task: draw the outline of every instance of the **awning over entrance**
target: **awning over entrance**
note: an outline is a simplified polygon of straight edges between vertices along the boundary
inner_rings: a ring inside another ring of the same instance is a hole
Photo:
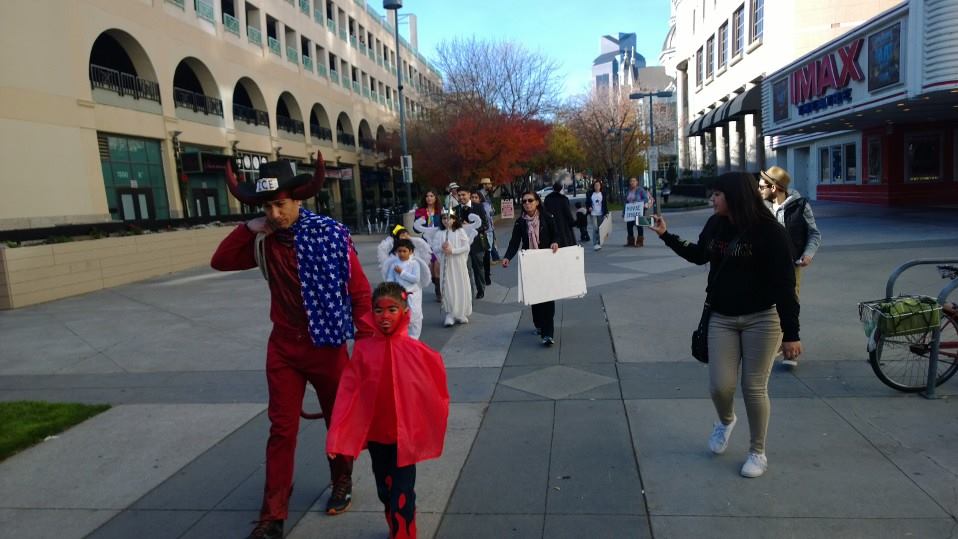
[[[690,125],[687,136],[692,137],[690,136],[695,136],[699,135],[701,130],[700,128],[702,121],[705,117],[701,117],[693,121]]]
[[[747,114],[755,114],[760,113],[762,108],[761,95],[761,86],[754,86],[754,87],[736,97],[728,103],[724,120],[736,119]]]

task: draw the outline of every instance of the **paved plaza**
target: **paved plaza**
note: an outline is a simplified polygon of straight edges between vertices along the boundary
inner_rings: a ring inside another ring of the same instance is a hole
[[[895,392],[880,383],[868,366],[856,302],[882,296],[888,273],[903,260],[922,257],[958,257],[958,211],[894,209],[822,203],[814,205],[824,244],[802,281],[802,363],[792,372],[776,364],[770,384],[773,408],[768,441],[769,472],[759,479],[743,479],[738,472],[748,449],[748,428],[741,421],[724,456],[711,455],[706,444],[715,415],[707,392],[707,369],[689,357],[689,337],[702,308],[706,270],[674,256],[650,231],[643,249],[624,248],[624,227],[619,221],[609,245],[598,253],[586,248],[587,297],[557,303],[557,345],[544,349],[532,333],[531,312],[515,302],[516,269],[493,268],[493,281],[467,325],[443,329],[437,302],[426,292],[423,340],[441,352],[447,367],[452,404],[444,456],[418,466],[419,536],[449,538],[685,538],[718,537],[757,538],[958,538],[958,378],[939,388],[939,401]],[[0,314],[0,400],[35,399],[113,404],[109,411],[0,463],[0,536],[23,538],[240,538],[250,531],[261,501],[267,431],[264,359],[268,330],[268,290],[257,270],[225,274],[202,268],[153,280]],[[324,455],[325,427],[313,420],[302,424],[287,537],[384,538],[387,530],[365,453],[355,467],[353,509],[336,518],[324,514],[329,478]],[[931,268],[908,272],[900,290],[935,295],[945,283]],[[667,214],[670,230],[694,240],[711,210]],[[356,237],[369,281],[379,282],[374,238]],[[499,225],[502,252],[511,226]],[[739,396],[736,412],[744,418],[744,406]],[[309,393],[306,408],[318,408]]]

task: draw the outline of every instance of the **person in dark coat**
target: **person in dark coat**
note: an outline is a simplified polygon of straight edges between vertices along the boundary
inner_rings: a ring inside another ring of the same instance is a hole
[[[554,254],[559,248],[557,229],[554,217],[542,208],[542,201],[535,191],[526,191],[521,195],[522,213],[516,218],[508,248],[502,259],[502,268],[508,268],[510,260],[517,254],[520,246],[524,249],[551,249]],[[554,324],[555,304],[554,300],[531,305],[533,322],[544,346],[551,346],[554,342]]]
[[[553,187],[553,192],[547,195],[543,202],[544,209],[554,217],[556,228],[556,240],[560,247],[564,247],[576,245],[573,230],[575,226],[575,220],[570,207],[569,200],[562,192],[562,183],[556,182]]]

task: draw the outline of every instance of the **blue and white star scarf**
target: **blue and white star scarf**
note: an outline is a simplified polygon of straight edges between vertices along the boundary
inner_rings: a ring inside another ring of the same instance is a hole
[[[300,209],[300,217],[292,227],[302,294],[312,342],[317,346],[341,346],[346,340],[354,338],[351,300],[347,286],[350,275],[349,252],[351,245],[348,231],[343,225],[328,217],[316,214],[305,209]]]

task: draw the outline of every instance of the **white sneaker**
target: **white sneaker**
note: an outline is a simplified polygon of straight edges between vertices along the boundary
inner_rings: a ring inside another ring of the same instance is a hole
[[[709,449],[716,454],[722,454],[725,452],[729,442],[732,431],[737,421],[737,417],[733,415],[733,421],[727,425],[725,425],[720,421],[716,421],[713,427],[713,431],[709,439]]]
[[[469,323],[469,319],[465,317],[464,318],[458,319],[455,321],[462,324],[467,324]]]
[[[594,251],[597,251],[601,249],[602,248],[600,244],[595,244],[593,247]]]
[[[446,327],[451,327],[453,326],[455,322],[454,318],[451,314],[447,314],[444,320],[444,324],[442,324]]]
[[[767,458],[765,454],[761,454],[750,452],[746,461],[741,469],[741,475],[748,478],[756,478],[762,476],[766,471],[768,466],[767,462]]]

